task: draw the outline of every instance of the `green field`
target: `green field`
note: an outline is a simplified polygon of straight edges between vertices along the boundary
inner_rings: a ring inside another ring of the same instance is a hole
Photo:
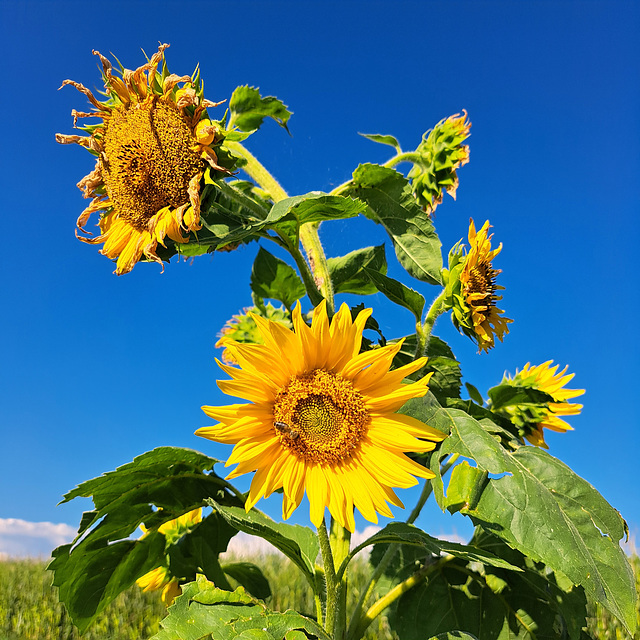
[[[56,591],[51,585],[51,576],[45,569],[45,564],[41,562],[15,560],[0,562],[0,640],[74,640],[80,637],[67,616],[63,606],[58,603]],[[93,626],[82,638],[86,640],[143,640],[152,636],[158,629],[165,610],[157,593],[144,593],[135,587],[121,595],[100,615]],[[299,580],[299,573],[296,567],[274,555],[261,557],[257,562],[269,580],[274,594],[266,603],[270,608],[283,611],[291,608],[310,614],[314,611],[313,600],[305,582]],[[621,629],[618,623],[598,607],[592,607],[588,629],[591,637],[603,640],[616,640],[630,638]],[[396,637],[388,628],[383,616],[368,629],[367,640],[392,640]],[[366,565],[356,564],[352,575],[350,597],[354,602],[359,596],[359,585],[363,583]],[[634,555],[632,562],[636,575],[636,586],[640,588],[640,559]],[[640,632],[636,632],[633,640],[640,640]]]

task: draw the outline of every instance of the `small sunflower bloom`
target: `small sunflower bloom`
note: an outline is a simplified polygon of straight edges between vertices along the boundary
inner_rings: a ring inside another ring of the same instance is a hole
[[[136,580],[136,583],[144,592],[162,590],[161,598],[164,604],[168,607],[176,597],[182,593],[178,578],[171,575],[168,567],[160,566],[145,574]],[[161,525],[157,530],[164,535],[168,544],[172,544],[189,531],[189,529],[202,520],[202,509],[199,508]],[[143,538],[147,533],[147,528],[142,524]]]
[[[119,76],[114,73],[111,63],[97,51],[93,52],[102,62],[106,101],[98,101],[89,89],[74,81],[65,80],[62,86],[72,85],[87,97],[94,108],[90,113],[72,112],[75,127],[79,118],[93,117],[102,119],[102,123],[81,127],[90,134],[86,136],[56,134],[56,140],[63,144],[75,143],[88,149],[96,158],[95,169],[77,184],[91,202],[78,218],[76,236],[88,244],[104,244],[99,252],[116,261],[116,275],[127,273],[143,258],[163,264],[157,253],[158,244],[165,246],[166,237],[177,243],[188,243],[188,234],[200,229],[200,187],[205,171],[213,169],[228,172],[218,164],[214,143],[219,143],[218,130],[208,118],[206,108],[219,105],[204,99],[198,77],[170,75],[164,64],[164,51],[169,45],[163,44],[148,62],[134,71],[123,69]],[[100,213],[99,234],[95,237],[84,227],[93,213]],[[157,70],[162,61],[162,72]]]
[[[225,344],[240,368],[217,363],[233,379],[217,382],[223,392],[248,400],[250,404],[235,404],[221,407],[203,406],[204,412],[219,423],[196,431],[199,436],[235,446],[226,464],[237,464],[229,479],[255,471],[245,508],[248,512],[261,498],[283,488],[283,518],[287,519],[299,505],[306,490],[310,505],[310,519],[317,527],[324,520],[325,506],[342,526],[354,532],[354,506],[368,521],[377,522],[377,513],[392,517],[388,503],[403,507],[393,489],[414,486],[418,477],[433,478],[433,473],[408,457],[405,452],[430,452],[445,435],[414,418],[396,412],[407,400],[426,395],[429,376],[410,384],[402,384],[403,379],[425,366],[425,357],[390,372],[392,360],[401,347],[401,342],[361,353],[362,334],[371,309],[362,310],[354,321],[348,307],[344,303],[330,323],[324,301],[314,310],[311,328],[304,322],[299,303],[292,313],[293,331],[278,323],[254,315],[264,344],[241,344],[228,339]]]
[[[536,366],[532,366],[528,362],[521,371],[516,371],[515,377],[505,377],[502,383],[510,386],[530,388],[546,393],[553,400],[545,404],[531,405],[516,404],[503,407],[497,410],[510,419],[518,428],[521,436],[534,445],[547,449],[548,447],[544,439],[544,429],[562,433],[574,429],[559,416],[579,415],[584,405],[570,402],[569,400],[585,393],[585,389],[568,389],[564,386],[572,380],[575,374],[566,374],[568,366],[558,373],[558,365],[552,366],[554,361],[551,360]]]
[[[493,261],[502,249],[502,243],[495,249],[490,248],[493,235],[487,235],[490,227],[488,220],[478,232],[471,218],[468,235],[469,249],[465,256],[463,247],[459,244],[454,247],[449,257],[449,269],[444,272],[446,290],[447,306],[453,310],[452,319],[456,328],[476,341],[480,352],[487,351],[495,346],[495,336],[502,342],[505,335],[509,333],[508,325],[512,320],[501,315],[505,312],[496,306],[503,297],[495,293],[504,288],[496,284],[496,278],[502,272],[493,267]]]

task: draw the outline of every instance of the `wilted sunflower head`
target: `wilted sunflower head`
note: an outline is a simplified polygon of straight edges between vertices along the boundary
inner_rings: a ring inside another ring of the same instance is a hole
[[[145,574],[136,580],[136,584],[146,592],[151,591],[162,590],[161,600],[168,607],[176,597],[182,593],[178,578],[174,577],[167,566],[160,566]],[[198,508],[175,519],[164,523],[157,530],[164,535],[168,544],[174,543],[194,526],[202,520],[202,509]],[[143,538],[147,533],[147,528],[142,524]]]
[[[254,316],[264,344],[243,344],[227,339],[225,345],[240,368],[217,363],[233,379],[217,383],[223,392],[248,400],[249,404],[202,408],[206,414],[219,422],[215,426],[200,428],[195,434],[215,441],[236,445],[226,464],[239,464],[229,478],[256,471],[245,506],[248,511],[262,497],[283,488],[283,516],[286,520],[299,505],[306,490],[311,508],[311,521],[318,526],[323,521],[325,505],[339,523],[354,531],[354,506],[370,521],[377,522],[377,513],[392,517],[387,503],[402,506],[392,487],[410,487],[417,483],[416,477],[431,478],[433,473],[408,457],[405,452],[430,452],[445,435],[412,417],[395,412],[409,399],[426,395],[429,376],[410,384],[402,384],[403,379],[425,366],[426,357],[394,370],[389,369],[403,342],[360,353],[363,329],[372,310],[365,309],[353,320],[349,308],[344,304],[330,323],[324,302],[314,310],[311,328],[306,324],[298,304],[292,313],[293,331],[279,323]]]
[[[505,376],[501,385],[531,389],[542,392],[551,399],[547,402],[532,402],[512,404],[498,408],[497,412],[505,416],[518,428],[520,436],[534,445],[547,448],[544,438],[543,428],[558,432],[564,432],[574,429],[559,416],[579,415],[584,405],[568,402],[568,400],[583,394],[586,390],[580,389],[564,389],[565,385],[573,378],[574,374],[565,375],[568,367],[557,373],[558,365],[552,366],[554,361],[549,361],[533,367],[528,363],[512,377]]]
[[[445,274],[447,303],[453,310],[452,319],[456,327],[477,342],[480,353],[494,347],[496,335],[502,343],[505,334],[510,333],[507,325],[514,320],[499,315],[505,312],[497,307],[497,302],[503,298],[495,293],[504,288],[496,284],[496,278],[501,271],[494,268],[492,262],[502,249],[502,243],[495,249],[491,250],[491,241],[492,235],[488,235],[489,221],[477,232],[472,218],[468,229],[469,249],[465,256],[464,247],[458,243],[452,250],[449,257],[449,268]]]
[[[117,275],[129,272],[142,257],[163,264],[156,252],[158,243],[164,246],[165,236],[180,244],[189,241],[183,234],[200,229],[200,184],[207,168],[225,171],[219,164],[214,148],[222,139],[222,130],[207,116],[207,108],[217,105],[204,99],[198,71],[191,76],[169,74],[164,59],[164,51],[169,45],[163,44],[147,63],[133,71],[124,68],[115,74],[109,60],[94,50],[102,62],[106,101],[98,101],[89,89],[71,80],[65,80],[62,86],[71,85],[87,96],[94,109],[91,113],[72,111],[75,127],[79,118],[93,117],[102,118],[102,123],[81,127],[89,136],[56,134],[56,140],[62,144],[75,143],[87,148],[97,158],[94,170],[77,184],[91,203],[78,218],[76,236],[83,241],[92,244],[104,243],[101,253],[117,261]],[[100,212],[100,234],[94,238],[84,227],[93,212]]]

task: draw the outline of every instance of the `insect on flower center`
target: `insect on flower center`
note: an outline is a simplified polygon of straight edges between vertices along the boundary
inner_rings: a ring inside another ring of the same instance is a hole
[[[274,427],[279,436],[282,445],[293,451],[310,462],[329,464],[348,459],[358,447],[370,424],[370,416],[365,406],[363,397],[353,386],[351,382],[333,373],[321,369],[317,369],[299,376],[294,376],[278,394],[274,406]]]
[[[120,216],[138,230],[146,229],[149,220],[161,209],[168,206],[178,207],[189,202],[188,186],[192,177],[202,170],[203,162],[195,151],[196,140],[178,109],[165,103],[154,100],[127,108],[114,108],[109,118],[105,121],[104,142],[104,152],[101,158],[104,180],[109,197]]]

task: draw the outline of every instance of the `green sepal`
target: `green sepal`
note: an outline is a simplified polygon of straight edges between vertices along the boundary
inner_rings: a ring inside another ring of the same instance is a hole
[[[293,268],[261,247],[255,259],[251,274],[250,285],[253,293],[263,299],[276,299],[283,303],[287,309],[291,309],[294,303],[305,296],[306,290],[302,281]]]
[[[353,172],[352,186],[348,187],[351,193],[367,203],[368,207],[366,215],[385,228],[393,242],[397,258],[410,275],[420,280],[433,284],[441,284],[442,257],[439,240],[432,222],[427,214],[417,205],[408,182],[401,174],[394,170],[376,164],[365,164],[360,166]]]
[[[412,155],[413,166],[408,175],[416,198],[419,204],[432,214],[442,201],[444,190],[455,199],[458,182],[456,170],[468,162],[469,156],[469,146],[461,144],[469,135],[470,123],[465,121],[466,113],[463,117],[454,116],[441,120],[432,130],[425,133],[422,141]]]
[[[208,504],[224,517],[231,526],[246,533],[263,538],[269,542],[298,566],[305,576],[312,582],[315,571],[315,561],[319,552],[319,544],[317,536],[310,528],[301,526],[275,522],[267,516],[254,508],[247,512],[242,508],[225,506],[209,499]]]
[[[270,117],[288,132],[287,122],[292,114],[282,102],[273,96],[269,96],[262,98],[258,89],[247,85],[237,87],[234,91],[229,102],[230,117],[229,129],[236,127],[242,131],[249,132],[257,130],[262,124],[266,117]]]
[[[473,385],[471,383],[465,382],[465,387],[470,398],[480,406],[484,406],[484,400],[481,394],[477,388]]]
[[[344,256],[327,258],[327,265],[331,278],[335,294],[344,293],[349,293],[363,295],[375,294],[378,290],[365,273],[365,268],[375,271],[386,275],[387,267],[384,244],[373,247],[368,247],[354,251]]]

